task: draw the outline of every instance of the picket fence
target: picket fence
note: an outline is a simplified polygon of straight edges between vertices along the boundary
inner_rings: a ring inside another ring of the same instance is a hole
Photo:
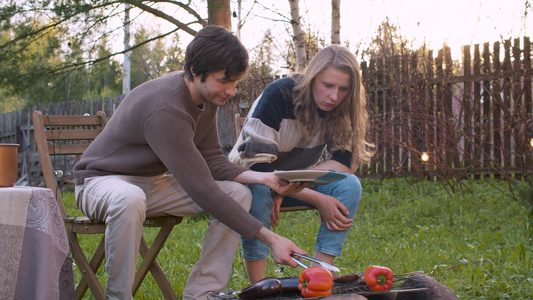
[[[463,47],[462,64],[452,60],[450,48],[446,47],[438,51],[436,58],[430,50],[425,56],[417,53],[385,57],[362,64],[363,74],[367,91],[370,120],[370,140],[376,144],[376,156],[370,163],[362,167],[361,174],[382,177],[404,175],[431,176],[444,179],[459,179],[470,176],[494,175],[507,178],[531,174],[533,170],[533,119],[531,45],[529,37],[524,37],[521,48],[520,39],[507,40],[503,43],[486,44]],[[427,162],[421,159],[424,152],[428,158]]]

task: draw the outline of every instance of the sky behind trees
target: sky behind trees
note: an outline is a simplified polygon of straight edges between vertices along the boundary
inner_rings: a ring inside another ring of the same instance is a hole
[[[533,35],[533,11],[529,0],[446,0],[341,0],[341,44],[349,43],[349,47],[354,53],[369,46],[375,36],[379,25],[386,21],[398,28],[398,33],[412,44],[412,48],[418,48],[424,43],[434,50],[440,49],[444,43],[451,47],[454,59],[460,57],[462,45],[480,44]],[[241,0],[241,18],[245,20],[241,32],[241,39],[247,48],[252,51],[260,44],[266,31],[270,28],[275,39],[274,44],[278,51],[283,51],[292,31],[288,22],[290,17],[288,0]],[[309,30],[329,43],[331,23],[331,0],[300,0],[300,13],[303,18],[304,30]],[[169,30],[173,26],[146,14],[140,18],[147,18],[143,25],[158,27],[163,31]],[[185,47],[192,38],[188,33],[180,32],[182,47]],[[238,12],[238,0],[231,0],[231,10]],[[207,8],[197,4],[197,10],[205,16]],[[233,31],[237,29],[237,18],[232,18]],[[120,50],[121,42],[114,45],[115,50]],[[116,41],[123,41],[120,37]]]
[[[446,0],[341,0],[341,43],[349,42],[351,50],[355,52],[359,48],[364,48],[368,46],[376,35],[376,30],[381,23],[388,19],[390,24],[398,27],[400,34],[410,41],[417,47],[424,43],[434,49],[440,49],[445,41],[454,50],[464,45],[479,43],[500,41],[506,39],[527,36],[532,36],[533,22],[531,3],[525,0]],[[300,10],[306,24],[310,25],[311,29],[322,32],[328,43],[331,18],[331,0],[300,0]],[[243,28],[243,42],[253,46],[253,41],[260,41],[261,31],[266,25],[261,26],[251,25],[255,22],[274,25],[272,21],[261,20],[258,16],[253,18]],[[288,15],[288,0],[260,0],[261,3],[272,3],[269,8],[274,6]],[[253,0],[243,0],[243,6],[251,4]]]

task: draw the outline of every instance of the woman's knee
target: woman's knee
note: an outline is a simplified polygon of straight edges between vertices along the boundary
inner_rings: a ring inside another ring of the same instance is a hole
[[[351,174],[344,179],[338,182],[338,186],[333,190],[332,196],[339,200],[351,211],[356,211],[358,207],[361,200],[362,188],[360,181],[355,175]]]
[[[344,180],[348,181],[345,183],[347,183],[345,188],[349,190],[349,192],[355,196],[359,199],[361,198],[362,191],[362,187],[360,181],[358,177],[352,174],[351,174]]]

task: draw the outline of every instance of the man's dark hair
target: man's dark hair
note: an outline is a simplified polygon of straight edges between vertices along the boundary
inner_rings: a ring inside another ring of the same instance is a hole
[[[228,78],[244,74],[248,68],[248,52],[236,36],[227,30],[218,26],[210,25],[201,29],[186,48],[184,70],[188,79],[192,81],[195,75],[201,75],[201,81],[204,82],[206,77],[210,74],[218,71],[225,70],[225,77]]]

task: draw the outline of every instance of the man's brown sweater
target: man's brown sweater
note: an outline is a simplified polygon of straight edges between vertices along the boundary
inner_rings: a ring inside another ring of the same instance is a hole
[[[184,81],[183,72],[173,72],[162,77],[145,83],[134,89],[123,100],[103,131],[88,148],[74,168],[75,184],[82,184],[87,177],[113,175],[149,176],[160,175],[168,171],[172,174],[192,199],[201,207],[221,222],[247,239],[252,238],[261,228],[262,224],[219,188],[215,181],[231,180],[247,169],[238,166],[230,162],[223,156],[218,136],[216,118],[218,107],[206,102],[201,109],[195,105]]]

